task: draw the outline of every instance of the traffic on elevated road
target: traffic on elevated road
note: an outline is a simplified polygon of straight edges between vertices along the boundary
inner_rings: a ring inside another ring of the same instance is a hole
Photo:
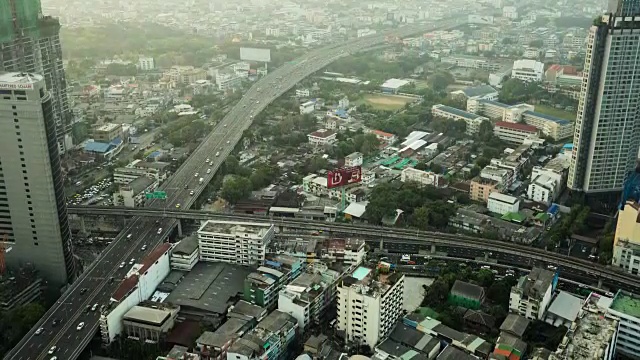
[[[100,307],[109,303],[113,292],[125,275],[124,267],[120,267],[122,262],[135,262],[144,257],[161,242],[166,241],[176,224],[175,219],[146,220],[136,216],[99,257],[67,290],[34,327],[4,358],[17,360],[58,358],[67,360],[76,359],[95,334],[98,324]],[[273,101],[311,73],[321,69],[337,59],[385,42],[387,37],[398,37],[439,28],[449,28],[461,25],[465,21],[456,19],[439,22],[429,26],[408,26],[380,35],[355,39],[342,44],[336,44],[312,51],[298,59],[295,63],[288,63],[277,69],[254,84],[245,95],[219,123],[169,180],[164,182],[159,190],[166,193],[166,199],[148,199],[145,205],[150,208],[177,209],[190,207],[240,140],[244,132],[260,112]]]
[[[417,253],[419,246],[434,245],[452,248],[467,248],[474,251],[490,251],[501,255],[502,259],[514,263],[519,263],[533,265],[542,263],[546,266],[561,266],[563,271],[570,271],[577,275],[605,280],[613,286],[630,291],[636,292],[640,291],[640,284],[636,276],[619,270],[588,261],[553,252],[519,244],[455,234],[421,231],[413,229],[390,228],[378,226],[354,224],[347,224],[283,217],[279,218],[254,215],[233,215],[194,210],[162,209],[116,207],[73,206],[68,209],[71,214],[154,217],[179,219],[245,221],[268,222],[285,229],[296,230],[302,230],[308,232],[320,230],[336,234],[382,239],[386,242],[400,242],[405,246],[414,245]]]

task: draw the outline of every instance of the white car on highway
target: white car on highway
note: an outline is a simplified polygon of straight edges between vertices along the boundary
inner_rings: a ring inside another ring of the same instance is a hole
[[[56,352],[57,350],[57,346],[53,345],[55,346],[53,346],[49,349],[48,354],[52,354]]]
[[[189,192],[189,195],[192,196],[194,195],[194,191],[193,190]]]
[[[124,268],[126,264],[125,262],[122,262],[119,267],[120,268]]]
[[[158,228],[157,234],[161,234],[163,229],[162,228]]]
[[[211,173],[211,169],[207,169],[207,174],[210,174]]]
[[[83,329],[85,325],[85,323],[84,322],[80,322],[77,327],[78,332],[79,331]]]
[[[196,179],[199,175],[200,174],[196,172],[194,175],[195,178],[196,176]]]
[[[45,328],[41,327],[39,328],[35,331],[35,335],[39,335],[45,330],[43,329]]]

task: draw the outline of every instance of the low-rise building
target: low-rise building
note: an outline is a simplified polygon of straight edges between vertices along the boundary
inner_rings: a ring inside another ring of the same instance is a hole
[[[303,263],[300,259],[286,255],[277,255],[266,258],[262,266],[258,267],[255,271],[248,275],[244,282],[244,300],[250,303],[269,309],[276,307],[280,290],[301,274],[303,269]]]
[[[300,98],[309,97],[310,95],[310,90],[307,88],[303,89],[296,89],[296,97]]]
[[[250,265],[261,264],[265,258],[266,246],[270,243],[274,236],[274,225],[260,222],[238,221],[208,220],[198,229],[198,237],[201,261],[216,261],[242,265]]]
[[[42,280],[35,268],[31,266],[24,266],[19,269],[14,270],[10,269],[0,275],[0,311],[9,311],[24,305],[40,300],[43,292],[44,285]]]
[[[454,96],[462,97],[465,101],[469,99],[475,99],[498,100],[499,93],[496,89],[489,85],[484,84],[479,86],[469,87],[461,90],[453,91],[451,94]]]
[[[545,174],[540,174],[534,175],[532,174],[530,183],[527,189],[527,198],[533,201],[549,205],[556,200],[559,195],[556,191],[556,187],[557,183],[554,179]]]
[[[319,325],[328,308],[336,297],[336,285],[338,280],[342,274],[334,270],[329,269],[326,265],[317,263],[312,266],[303,274],[286,286],[279,292],[278,303],[278,310],[291,315],[297,320],[300,332],[304,332],[313,326]]]
[[[481,171],[479,176],[483,179],[491,180],[495,181],[499,184],[505,188],[507,188],[511,185],[514,173],[513,170],[509,169],[502,168],[496,165],[491,164],[484,167]]]
[[[444,177],[438,174],[432,172],[419,170],[414,168],[407,167],[402,171],[401,176],[401,182],[415,182],[419,183],[423,185],[431,185],[437,187],[441,187],[445,185],[445,181]]]
[[[124,139],[124,133],[122,125],[118,124],[109,123],[98,127],[93,130],[93,137],[94,141],[104,143],[110,143],[118,138]]]
[[[324,146],[329,145],[333,143],[337,140],[337,134],[335,131],[324,129],[320,129],[307,135],[309,143],[314,146]]]
[[[198,238],[196,235],[192,235],[180,240],[173,248],[171,252],[170,264],[172,269],[176,270],[191,271],[197,263],[199,259],[199,253]]]
[[[295,339],[298,326],[296,319],[290,315],[277,310],[274,310],[257,324],[255,328],[245,334],[231,345],[227,352],[227,360],[246,360],[277,359],[284,354]]]
[[[146,176],[161,182],[166,179],[167,173],[166,168],[171,164],[164,162],[157,161],[155,162],[150,162],[139,160],[134,160],[125,167],[117,168],[114,171],[113,179],[115,184],[128,184],[141,176]]]
[[[254,327],[260,319],[241,317],[229,317],[226,322],[213,332],[209,331],[205,331],[196,341],[196,350],[204,359],[217,360],[226,359],[227,351],[231,345]],[[264,316],[266,316],[266,310]]]
[[[404,286],[404,275],[398,273],[378,275],[378,280],[374,280],[374,270],[364,267],[358,267],[349,275],[344,277],[337,287],[337,315],[337,329],[344,332],[347,341],[352,341],[374,346],[382,339],[387,337],[402,314],[402,310]]]
[[[162,338],[174,327],[175,323],[180,307],[156,303],[153,303],[148,306],[141,306],[137,305],[133,307],[125,313],[122,320],[123,324],[123,334],[127,338],[149,343],[159,343]]]
[[[374,351],[374,355],[373,359],[378,360],[395,360],[411,358],[426,359],[435,359],[441,349],[441,344],[438,338],[424,333],[416,329],[399,322],[386,340],[377,346]]]
[[[411,81],[409,80],[392,78],[385,81],[381,86],[381,91],[385,93],[390,93],[394,94],[398,93],[399,89],[402,87],[407,85],[411,83]]]
[[[241,77],[235,74],[218,73],[215,78],[216,85],[220,91],[226,91],[233,90],[241,86],[242,81]]]
[[[474,56],[456,55],[442,58],[440,62],[447,64],[452,64],[459,67],[477,69],[486,70],[492,72],[497,71],[505,65],[503,64],[484,57]]]
[[[397,138],[394,134],[389,133],[379,130],[370,130],[369,133],[373,133],[380,141],[385,143],[387,144],[391,144],[395,142]]]
[[[537,112],[531,111],[524,111],[521,118],[526,124],[535,127],[540,130],[543,135],[551,138],[556,141],[571,137],[574,131],[574,127],[573,122]]]
[[[354,184],[339,188],[328,188],[328,181],[327,177],[314,174],[310,174],[303,178],[303,188],[304,192],[315,195],[316,196],[339,200],[342,198],[342,191],[345,190],[345,203],[352,203],[364,200],[366,193],[360,188],[360,184]],[[363,180],[369,177],[371,173],[367,172],[363,172],[362,176]],[[367,180],[372,182],[372,179]]]
[[[495,123],[494,130],[494,134],[500,139],[509,143],[516,144],[523,144],[526,139],[532,139],[538,138],[539,131],[536,127],[519,123],[512,123],[502,121]]]
[[[448,119],[456,121],[463,120],[467,124],[466,129],[466,134],[473,135],[478,133],[480,125],[483,121],[490,121],[487,117],[482,116],[462,110],[441,104],[437,104],[432,106],[432,115],[435,117],[439,117]]]
[[[299,111],[301,115],[313,113],[315,110],[315,102],[313,101],[309,101],[302,103],[299,107]]]
[[[492,192],[489,196],[487,204],[487,207],[490,212],[496,213],[502,215],[509,213],[517,213],[520,209],[520,201],[518,198],[508,195],[497,192]]]
[[[472,179],[470,183],[470,191],[469,196],[472,201],[477,201],[487,203],[491,193],[501,190],[501,186],[499,182],[495,180],[477,177]]]
[[[345,157],[345,166],[347,167],[362,166],[363,162],[363,154],[359,152],[355,152],[350,154]]]
[[[577,317],[568,328],[570,328],[560,343],[556,352],[550,355],[546,360],[562,360],[566,359],[577,360],[611,360],[615,358],[616,347],[616,343],[618,339],[619,319],[598,306],[600,297],[592,293],[587,299],[582,306],[577,309],[578,312]]]
[[[512,71],[512,78],[518,79],[527,82],[542,82],[544,75],[544,63],[534,60],[526,59],[524,60],[518,60],[514,61]]]
[[[521,277],[516,285],[512,287],[509,302],[509,307],[510,311],[532,320],[536,319],[541,320],[551,301],[552,292],[553,292],[557,274],[549,270],[536,267],[527,275]]]
[[[134,264],[126,277],[114,292],[105,308],[100,315],[99,326],[103,343],[108,344],[118,335],[123,331],[123,317],[129,310],[143,301],[148,300],[155,291],[158,286],[166,277],[169,273],[170,269],[170,256],[171,244],[167,243],[163,243],[156,248],[138,264]]]
[[[143,205],[146,198],[146,194],[154,191],[154,190],[158,185],[158,181],[146,176],[140,176],[126,185],[120,185],[118,192],[113,193],[113,201],[115,206],[137,207]]]
[[[484,301],[485,297],[485,291],[483,287],[473,284],[458,280],[456,280],[449,293],[448,300],[451,303],[457,306],[461,306],[468,309],[479,309]]]

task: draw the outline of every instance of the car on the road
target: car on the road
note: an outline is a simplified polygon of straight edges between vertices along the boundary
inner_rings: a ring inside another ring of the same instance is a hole
[[[218,157],[220,154],[220,152],[216,152],[215,156]]]
[[[45,330],[43,329],[45,328],[41,327],[39,328],[35,331],[35,335],[39,335]]]
[[[127,239],[131,239],[132,235],[133,234],[128,234],[127,237]]]
[[[608,297],[614,297],[615,295],[615,294],[611,292],[607,292],[604,294]]]
[[[119,265],[119,268],[124,268],[126,264],[127,263],[123,262]]]
[[[161,234],[163,229],[162,228],[158,228],[157,234]]]
[[[54,354],[57,350],[57,346],[53,345],[55,346],[53,346],[49,349],[48,354]]]
[[[52,326],[54,326],[54,327],[58,325],[60,322],[60,320],[58,319],[54,319],[52,322]]]
[[[83,329],[85,325],[85,323],[84,322],[80,322],[77,327],[78,332],[79,331]]]
[[[196,179],[199,175],[200,174],[196,172],[194,175],[195,178],[196,176]]]
[[[85,294],[88,290],[87,288],[82,288],[80,291],[81,294]]]
[[[229,140],[225,143],[230,144],[230,140]]]
[[[57,360],[58,359],[57,356],[54,356],[49,359],[50,360]]]
[[[129,264],[132,265],[135,263],[135,259],[133,257],[131,260],[130,258]]]
[[[227,124],[224,124],[223,127],[227,127]]]
[[[189,195],[192,196],[194,195],[194,191],[193,190],[189,192]]]
[[[207,169],[207,174],[210,174],[211,173],[211,169]]]
[[[98,304],[96,303],[91,307],[91,311],[95,311],[98,307]]]
[[[146,244],[141,247],[141,251],[145,251],[147,249],[147,245]]]
[[[176,208],[180,208],[181,206],[179,203],[175,205]]]
[[[188,189],[188,184],[185,184],[184,187],[184,189]]]
[[[205,162],[208,163],[210,162],[210,160],[208,157]]]
[[[85,312],[89,313],[87,312],[91,311],[92,306],[91,305],[87,305],[85,309]]]

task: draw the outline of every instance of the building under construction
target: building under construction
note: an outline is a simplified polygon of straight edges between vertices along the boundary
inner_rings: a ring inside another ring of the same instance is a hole
[[[72,113],[69,107],[66,79],[63,66],[61,46],[59,37],[60,25],[58,19],[42,15],[40,0],[0,0],[0,72],[24,72],[40,74],[45,77],[46,86],[53,96],[54,113],[59,150],[62,153],[72,145],[71,129],[72,121]]]

